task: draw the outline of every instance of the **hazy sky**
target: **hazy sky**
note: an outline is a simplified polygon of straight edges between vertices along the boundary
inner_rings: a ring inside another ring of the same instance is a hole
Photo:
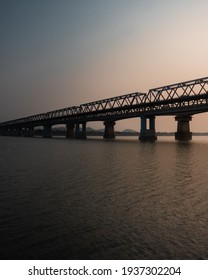
[[[177,82],[208,76],[208,0],[81,0],[0,0],[0,122],[92,101],[137,91],[146,93],[150,88]],[[176,123],[173,117],[157,117],[156,122],[156,131],[175,131]],[[191,124],[192,131],[208,131],[208,114],[195,116]],[[117,129],[130,128],[139,129],[139,119],[117,122]],[[91,122],[89,126],[96,127]]]

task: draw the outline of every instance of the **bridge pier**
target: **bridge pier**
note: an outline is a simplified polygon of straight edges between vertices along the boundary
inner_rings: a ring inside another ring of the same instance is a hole
[[[17,129],[13,129],[13,134],[11,135],[15,136],[19,136],[19,128],[15,128]]]
[[[24,137],[33,137],[34,135],[34,128],[32,127],[27,127],[25,128],[23,133]],[[17,135],[21,137],[21,132],[20,131],[18,131],[17,130]],[[19,134],[19,132],[20,132],[20,134],[20,135]]]
[[[53,126],[49,125],[45,125],[43,128],[43,138],[52,138],[52,131],[51,127]]]
[[[181,141],[187,141],[192,139],[192,133],[190,131],[190,126],[189,122],[192,120],[192,116],[186,114],[176,115],[175,119],[178,123],[177,124],[177,132],[175,134],[175,139]]]
[[[66,138],[74,138],[74,124],[66,124]]]
[[[20,136],[18,137],[22,136],[23,130],[22,132],[22,128],[18,128],[17,131],[17,136]]]
[[[4,128],[2,129],[1,130],[1,135],[4,136],[9,136],[9,132],[8,128]]]
[[[16,128],[12,128],[8,130],[8,136],[13,136],[11,137],[18,136],[18,132]]]
[[[9,136],[16,136],[16,130],[14,128],[10,128],[12,129],[9,129]]]
[[[78,139],[85,139],[87,138],[86,129],[86,122],[82,122],[84,123],[81,123],[81,127],[82,126],[80,130],[80,124],[78,123],[76,124],[75,129],[75,138]]]
[[[157,138],[155,130],[155,116],[148,116],[150,117],[145,116],[141,116],[141,127],[139,139],[141,141],[153,141],[157,140]],[[147,128],[147,119],[149,119],[149,128]]]
[[[104,122],[105,128],[104,134],[103,138],[106,139],[114,139],[115,137],[114,127],[115,125],[115,121],[106,121]]]

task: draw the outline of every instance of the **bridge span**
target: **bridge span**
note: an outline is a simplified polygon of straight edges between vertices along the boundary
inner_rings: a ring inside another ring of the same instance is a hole
[[[98,121],[102,121],[105,127],[104,136],[105,139],[111,139],[115,138],[114,128],[116,121],[132,118],[140,117],[141,126],[139,139],[143,141],[153,141],[157,139],[155,127],[155,120],[156,116],[174,116],[177,123],[177,131],[175,134],[175,140],[192,140],[192,134],[190,131],[190,122],[194,114],[208,112],[208,77],[193,80],[150,89],[148,93],[141,93],[137,92],[119,96],[82,104],[78,106],[74,106],[34,115],[0,123],[0,136],[22,136],[33,137],[35,127],[43,126],[43,137],[48,138],[52,137],[52,126],[59,124],[66,124],[66,138],[86,139],[86,126],[87,122]]]

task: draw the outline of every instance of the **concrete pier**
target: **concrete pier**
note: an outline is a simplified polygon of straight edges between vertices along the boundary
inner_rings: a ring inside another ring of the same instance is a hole
[[[141,127],[139,139],[141,141],[153,141],[157,140],[157,138],[155,130],[155,116],[148,116],[150,117],[145,116],[141,116]],[[149,121],[149,129],[147,126],[147,118]]]
[[[1,135],[4,136],[9,136],[9,131],[6,127],[5,129],[1,129]]]
[[[17,131],[17,136],[22,136],[23,134],[22,128],[18,128]]]
[[[13,137],[19,136],[19,129],[17,128],[12,128],[8,130],[7,130],[5,134],[3,135],[10,136],[15,136]]]
[[[177,124],[177,132],[175,134],[175,139],[181,141],[187,141],[192,139],[192,133],[190,131],[190,123],[188,123],[192,120],[192,116],[186,114],[176,115],[175,119],[178,123]]]
[[[34,135],[34,128],[32,127],[26,127],[23,132],[24,137],[33,137]],[[19,136],[23,135],[21,134],[22,132],[21,131],[17,131],[17,135]]]
[[[106,121],[104,122],[105,128],[104,134],[103,138],[106,139],[114,139],[115,137],[115,130],[114,132],[115,121]]]
[[[43,128],[43,138],[51,138],[52,136],[52,132],[51,125],[45,125]]]
[[[74,128],[74,124],[66,124],[66,138],[74,138],[75,137]]]
[[[75,129],[75,138],[78,139],[85,139],[87,138],[86,129],[86,122],[84,122],[80,124],[78,123],[76,124]]]

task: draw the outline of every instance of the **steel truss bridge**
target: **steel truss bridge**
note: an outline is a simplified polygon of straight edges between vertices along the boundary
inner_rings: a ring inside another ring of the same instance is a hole
[[[137,92],[101,100],[70,107],[60,109],[48,112],[0,123],[0,135],[16,135],[33,136],[33,127],[44,126],[44,137],[51,137],[51,126],[59,124],[67,124],[67,137],[86,138],[86,123],[90,121],[103,121],[105,125],[105,131],[104,138],[115,138],[114,127],[115,121],[131,118],[140,117],[141,123],[140,140],[156,140],[155,127],[155,116],[175,116],[178,122],[178,126],[176,134],[176,139],[181,140],[191,140],[191,134],[189,125],[192,115],[205,112],[208,112],[208,77],[178,83],[156,88],[150,89],[148,93],[143,93]],[[146,120],[149,119],[149,127]],[[82,130],[80,130],[80,124],[82,124]],[[76,127],[74,130],[74,124]]]

